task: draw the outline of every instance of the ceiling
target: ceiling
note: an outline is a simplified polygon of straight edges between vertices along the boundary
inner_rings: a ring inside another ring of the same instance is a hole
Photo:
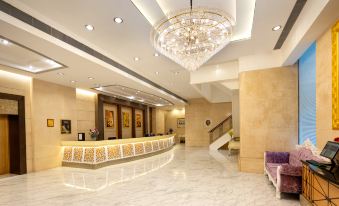
[[[186,99],[198,98],[203,96],[190,84],[190,73],[174,62],[163,56],[154,57],[155,51],[150,41],[151,24],[132,2],[127,0],[101,0],[100,2],[91,0],[60,0],[56,1],[48,0],[5,0],[5,1],[45,23],[72,37],[107,56],[161,86]],[[93,57],[79,53],[68,45],[55,40],[28,26],[24,28],[18,21],[2,16],[0,23],[1,30],[0,35],[9,38],[41,53],[68,67],[62,70],[63,76],[57,75],[57,71],[35,74],[34,77],[64,85],[78,87],[85,89],[93,88],[95,84],[106,85],[121,85],[156,95],[167,99],[175,104],[182,104],[183,102],[171,97],[162,91],[150,87],[146,84],[128,77],[121,72],[117,72],[115,68],[110,68]],[[208,61],[205,66],[236,60],[240,57],[272,51],[282,30],[272,32],[272,27],[285,24],[292,10],[296,0],[256,0],[252,29],[250,38],[232,42]],[[116,24],[113,20],[114,16],[123,18],[123,24]],[[87,31],[84,27],[87,23],[94,26],[94,31]],[[236,19],[244,18],[245,13],[239,12],[237,7]],[[216,5],[226,0],[213,0],[210,6]],[[240,5],[249,0],[236,0]],[[133,0],[142,1],[148,2],[151,0]],[[88,77],[95,78],[90,81]],[[77,81],[72,83],[71,79]],[[136,56],[139,60],[135,61]],[[199,2],[204,0],[195,0]]]

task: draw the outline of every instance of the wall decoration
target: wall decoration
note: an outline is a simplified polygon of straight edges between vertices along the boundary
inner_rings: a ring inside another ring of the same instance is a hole
[[[105,127],[108,128],[113,128],[114,126],[114,112],[110,110],[105,110]]]
[[[142,126],[141,114],[136,114],[136,127],[141,128],[139,127],[143,127]]]
[[[54,127],[54,119],[47,119],[47,127]]]
[[[71,132],[71,120],[61,120],[61,134],[70,134]]]
[[[123,127],[128,128],[129,126],[129,113],[125,112],[122,112],[123,116]]]
[[[185,118],[178,118],[177,121],[177,128],[184,128],[185,126]]]
[[[205,122],[205,126],[208,127],[210,126],[212,122],[211,119],[206,119]]]

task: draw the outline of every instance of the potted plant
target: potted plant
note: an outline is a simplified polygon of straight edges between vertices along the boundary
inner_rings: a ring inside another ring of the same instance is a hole
[[[92,140],[96,140],[99,134],[99,130],[95,128],[89,130],[89,134],[92,139]]]

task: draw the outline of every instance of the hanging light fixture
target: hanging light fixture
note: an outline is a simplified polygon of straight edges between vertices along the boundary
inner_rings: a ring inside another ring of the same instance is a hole
[[[153,27],[154,28],[151,34],[151,40],[155,49],[190,71],[194,71],[198,68],[229,43],[232,32],[231,17],[222,11],[204,8],[193,8],[192,0],[190,2],[190,9],[183,10],[165,15],[168,16]]]

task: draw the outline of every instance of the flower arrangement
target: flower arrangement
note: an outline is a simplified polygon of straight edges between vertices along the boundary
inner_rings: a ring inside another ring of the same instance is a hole
[[[99,134],[99,130],[95,128],[89,130],[89,135],[90,135],[92,139],[96,139],[97,138]]]

